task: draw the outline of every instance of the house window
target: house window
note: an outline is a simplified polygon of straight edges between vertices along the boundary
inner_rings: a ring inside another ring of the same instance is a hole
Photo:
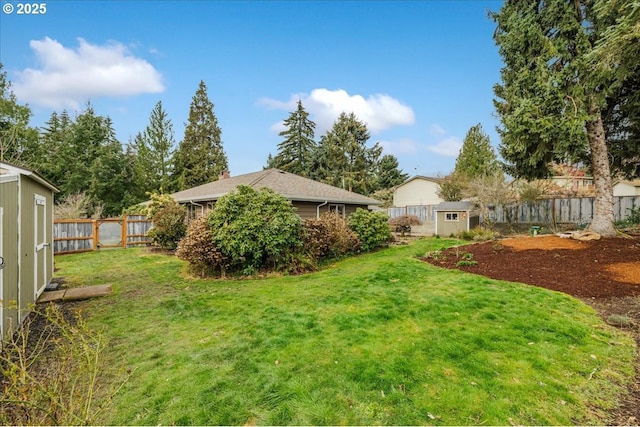
[[[187,210],[187,220],[189,221],[197,218],[201,215],[203,214],[203,206],[199,205],[192,204],[188,204],[187,206],[186,204]]]
[[[345,205],[343,204],[329,204],[329,212],[332,212],[339,213],[337,214],[344,218],[345,214]]]
[[[445,221],[450,222],[458,222],[459,220],[459,213],[457,212],[446,212],[445,215]]]

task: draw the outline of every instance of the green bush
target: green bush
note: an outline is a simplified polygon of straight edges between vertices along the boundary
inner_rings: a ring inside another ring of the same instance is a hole
[[[485,241],[492,240],[499,237],[500,233],[489,228],[480,226],[472,229],[468,231],[461,231],[457,233],[456,237],[463,240],[474,241]]]
[[[334,258],[356,252],[361,248],[361,243],[354,231],[350,229],[348,223],[336,213],[325,213],[318,219],[308,219],[304,221],[304,227],[303,240],[305,251],[317,261],[329,258]]]
[[[623,220],[617,221],[615,222],[615,226],[621,228],[631,228],[640,225],[640,207],[635,207],[637,208],[628,209],[630,212],[629,216]]]
[[[209,273],[219,271],[223,277],[229,262],[222,252],[217,248],[213,241],[213,235],[208,225],[206,217],[202,216],[191,221],[186,231],[186,235],[178,244],[176,254],[178,258],[188,261],[200,276],[204,277]]]
[[[355,212],[349,216],[349,225],[358,237],[361,242],[361,249],[366,252],[382,246],[386,246],[392,237],[388,222],[388,216],[382,212],[372,212],[359,208]]]
[[[153,226],[148,232],[148,236],[152,239],[153,243],[157,244],[164,249],[172,250],[176,248],[179,241],[185,236],[186,230],[186,226],[185,221],[186,213],[185,209],[169,196],[159,196],[148,209],[148,216],[153,222]]]
[[[231,262],[232,266],[240,269],[249,274],[270,264],[275,268],[281,267],[287,256],[302,246],[302,221],[289,201],[271,190],[264,188],[258,191],[248,186],[239,186],[236,191],[227,194],[219,199],[208,218],[208,223],[212,233],[214,243]]]

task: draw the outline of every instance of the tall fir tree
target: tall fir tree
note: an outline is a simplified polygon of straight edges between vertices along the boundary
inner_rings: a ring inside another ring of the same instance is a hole
[[[497,157],[491,145],[489,136],[484,132],[480,123],[470,128],[465,137],[454,167],[454,174],[464,176],[468,178],[474,178],[482,176],[488,176],[502,172]]]
[[[331,129],[322,138],[313,160],[313,177],[326,183],[351,191],[366,195],[376,190],[376,174],[382,148],[378,143],[371,147],[366,147],[370,136],[365,123],[358,120],[354,113],[341,113]]]
[[[398,159],[393,155],[388,154],[381,157],[378,165],[377,178],[377,190],[388,189],[392,188],[402,183],[407,180],[408,174],[404,173],[399,167]]]
[[[40,132],[40,156],[38,160],[36,170],[53,183],[60,186],[65,180],[68,166],[73,159],[73,151],[70,147],[71,142],[73,122],[65,109],[59,114],[54,111]]]
[[[615,82],[612,70],[598,70],[589,61],[604,27],[593,12],[593,1],[581,0],[506,0],[501,9],[491,15],[497,25],[494,37],[505,65],[501,71],[501,82],[495,86],[495,106],[502,125],[498,130],[502,141],[500,150],[513,176],[534,179],[548,176],[550,162],[558,163],[583,161],[589,165],[593,174],[595,190],[594,214],[590,229],[606,236],[615,235],[613,207],[612,173],[602,111],[606,103],[606,94]]]
[[[300,99],[297,104],[297,110],[290,113],[290,116],[283,123],[288,128],[278,134],[285,138],[278,146],[278,151],[275,157],[270,158],[267,162],[268,166],[277,168],[302,176],[309,177],[311,174],[311,166],[313,153],[317,145],[314,139],[314,135],[315,123],[308,118],[309,115],[304,108]]]
[[[134,170],[136,175],[135,179],[138,193],[163,193],[171,191],[178,186],[173,183],[173,149],[175,142],[172,123],[159,100],[150,115],[149,123],[144,131],[137,134],[131,144],[135,157]]]
[[[175,172],[179,189],[185,189],[217,180],[221,172],[228,170],[228,162],[221,139],[221,130],[218,125],[218,121],[214,113],[214,106],[208,97],[206,84],[202,80],[190,104],[189,118],[185,128],[185,134],[175,154]]]
[[[619,173],[629,178],[640,178],[640,3],[626,0],[595,0],[594,7],[595,14],[602,29],[602,35],[596,43],[596,47],[590,56],[591,64],[595,69],[613,73],[612,84],[608,91],[607,105],[603,115],[611,165],[614,173]]]

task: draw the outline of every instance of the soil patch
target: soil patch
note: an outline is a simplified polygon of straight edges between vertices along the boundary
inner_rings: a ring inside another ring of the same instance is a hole
[[[633,334],[640,349],[640,236],[605,238],[595,241],[580,241],[552,236],[520,237],[471,244],[445,250],[435,256],[424,258],[426,262],[445,268],[454,268],[496,279],[523,283],[562,292],[581,299],[595,308],[605,321],[614,326],[624,329]],[[640,357],[636,366],[636,381],[631,386],[620,407],[612,415],[612,423],[618,425],[639,425],[640,419]],[[465,264],[478,262],[474,265],[457,266],[460,260],[466,260]]]

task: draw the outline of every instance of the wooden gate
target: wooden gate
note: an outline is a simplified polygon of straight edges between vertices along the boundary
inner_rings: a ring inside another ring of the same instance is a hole
[[[150,244],[151,240],[146,236],[153,223],[144,216],[136,215],[129,215],[121,218],[104,219],[96,220],[86,219],[54,220],[54,254],[62,254],[92,251],[104,248],[123,248]]]

